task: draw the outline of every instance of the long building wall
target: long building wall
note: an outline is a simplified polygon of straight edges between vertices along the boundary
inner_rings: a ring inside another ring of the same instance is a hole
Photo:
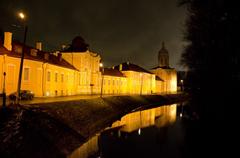
[[[70,95],[77,94],[80,88],[77,83],[80,81],[76,80],[79,78],[80,74],[78,71],[51,64],[33,60],[25,59],[24,60],[23,72],[22,74],[21,89],[30,90],[34,92],[36,96],[57,96]],[[9,95],[9,94],[17,91],[18,78],[19,76],[20,58],[13,57],[5,55],[0,55],[0,64],[1,62],[0,69],[1,73],[6,72],[5,84],[6,94]],[[3,83],[4,79],[2,74],[1,78],[1,83]],[[1,92],[3,88],[3,84],[1,84]]]
[[[102,93],[105,94],[114,94],[112,95],[119,94],[126,94],[127,92],[126,87],[127,89],[127,81],[126,77],[120,77],[114,76],[104,75],[103,80],[103,84],[102,82],[103,86]]]
[[[121,71],[127,77],[108,76],[104,76],[103,85],[101,85],[102,77],[100,71],[96,71],[100,68],[96,66],[89,66],[92,68],[94,67],[95,71],[88,71],[87,66],[78,71],[78,70],[71,69],[51,64],[44,62],[26,59],[25,58],[23,70],[21,89],[30,90],[34,92],[36,96],[62,96],[80,94],[100,94],[101,90],[101,86],[103,86],[102,94],[148,94],[166,92],[176,92],[176,71],[171,69],[172,70],[165,70],[163,69],[155,71],[156,75],[160,76],[164,81],[155,80],[155,74],[151,74],[142,72],[128,71]],[[0,55],[0,73],[6,72],[6,79],[5,85],[7,96],[11,93],[16,92],[17,88],[18,78],[19,72],[20,58],[10,56],[6,55]],[[0,87],[2,92],[3,86],[3,74],[0,78],[1,83]]]
[[[131,71],[122,71],[122,72],[127,78],[127,89],[126,89],[129,94],[148,94],[155,93],[156,89],[155,75],[153,74],[141,72]]]

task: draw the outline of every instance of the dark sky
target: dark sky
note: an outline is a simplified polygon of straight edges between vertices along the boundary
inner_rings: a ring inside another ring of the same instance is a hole
[[[5,31],[12,31],[14,37],[22,41],[23,32],[22,28],[12,26],[12,24],[17,24],[16,17],[17,12],[22,10],[26,12],[28,17],[27,21],[29,29],[27,43],[33,46],[36,41],[43,41],[43,49],[48,50],[53,50],[60,47],[63,44],[69,44],[75,36],[79,35],[83,37],[90,46],[90,49],[101,54],[102,57],[107,66],[115,65],[125,61],[129,61],[133,63],[138,64],[146,68],[150,68],[157,65],[157,54],[161,47],[162,40],[164,41],[170,55],[170,66],[180,69],[178,64],[183,47],[182,35],[184,28],[184,21],[186,16],[185,9],[177,7],[177,0],[24,0],[0,0],[0,27]]]

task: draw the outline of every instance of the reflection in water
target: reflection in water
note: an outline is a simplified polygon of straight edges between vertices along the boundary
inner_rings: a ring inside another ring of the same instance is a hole
[[[113,123],[111,127],[106,128],[106,131],[109,131],[117,129],[117,137],[121,137],[122,136],[122,132],[125,133],[131,133],[137,131],[138,135],[141,135],[143,131],[141,130],[147,127],[153,126],[159,128],[169,125],[175,122],[176,121],[177,109],[177,104],[173,104],[171,105],[158,107],[156,108],[139,111],[128,114],[122,117],[120,121],[117,121]],[[95,154],[99,151],[99,139],[100,135],[98,134],[92,138],[87,142],[83,144],[80,148],[76,149],[69,157],[70,158],[87,158]]]
[[[93,137],[90,139],[80,147],[73,152],[69,157],[70,158],[87,158],[91,156],[92,155],[93,155],[98,152],[98,139],[99,135],[97,133],[97,135]]]
[[[140,111],[134,112],[126,115],[122,117],[120,121],[117,121],[113,123],[111,128],[113,128],[120,127],[119,131],[127,132],[129,133],[140,129],[143,128],[155,125],[155,126],[160,127],[167,125],[170,123],[171,123],[175,122],[176,118],[176,104],[172,104],[174,105],[167,106],[163,106],[156,108]]]

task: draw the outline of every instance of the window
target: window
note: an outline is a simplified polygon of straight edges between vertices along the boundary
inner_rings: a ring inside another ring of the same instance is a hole
[[[59,81],[58,80],[58,73],[56,71],[55,76],[55,82]]]
[[[61,81],[63,84],[64,80],[64,74],[61,74]]]
[[[108,80],[108,85],[110,85],[110,80]]]
[[[70,74],[67,74],[66,77],[66,82],[68,82],[68,75]]]
[[[7,76],[6,74],[7,84],[13,84],[14,83],[15,73],[15,66],[13,65],[8,65],[7,68],[7,74],[6,72]]]
[[[114,84],[114,79],[113,81],[113,86]]]
[[[51,81],[51,72],[49,70],[47,73],[47,81],[51,82],[49,81]]]
[[[29,68],[24,68],[24,81],[29,81]]]

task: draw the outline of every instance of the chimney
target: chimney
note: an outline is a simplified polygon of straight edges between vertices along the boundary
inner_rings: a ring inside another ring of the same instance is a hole
[[[44,55],[44,59],[47,60],[49,60],[49,53],[45,53]]]
[[[120,64],[119,67],[119,71],[122,71],[122,64]]]
[[[40,50],[41,52],[42,50],[42,43],[40,42],[36,42],[36,49]]]
[[[62,61],[62,53],[58,53],[57,56],[59,61]]]
[[[63,49],[61,50],[65,50],[66,46],[65,44],[62,44],[61,48]]]
[[[12,51],[12,33],[10,32],[4,32],[4,46],[8,51]]]

